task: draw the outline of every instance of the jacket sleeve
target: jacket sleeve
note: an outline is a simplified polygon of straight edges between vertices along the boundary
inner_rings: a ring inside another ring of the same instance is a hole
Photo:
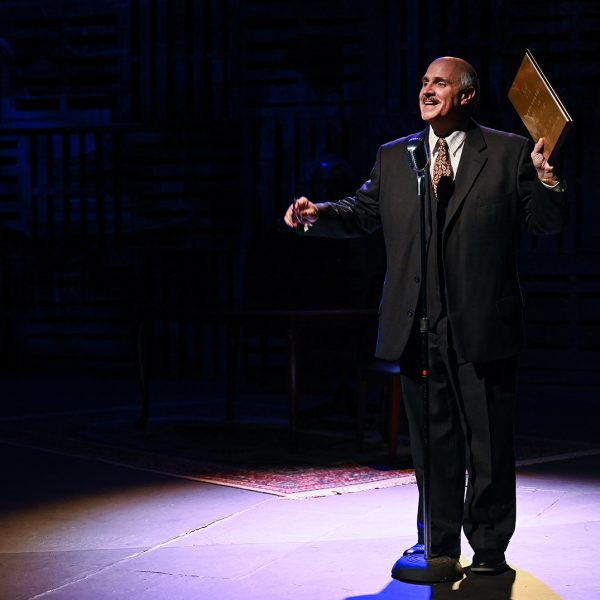
[[[370,177],[357,191],[354,196],[347,197],[335,202],[329,202],[317,204],[319,211],[319,219],[306,233],[311,236],[324,237],[334,237],[343,238],[356,237],[374,232],[381,227],[379,204],[381,160],[381,148],[379,148],[374,166],[371,171]]]
[[[534,235],[553,234],[560,233],[568,219],[568,204],[566,191],[557,191],[543,185],[539,180],[532,163],[528,144],[524,144],[519,162],[519,192],[522,199],[523,214],[528,231]]]

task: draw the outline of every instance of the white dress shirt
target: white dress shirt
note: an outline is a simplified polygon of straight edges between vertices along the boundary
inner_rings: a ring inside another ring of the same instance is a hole
[[[456,131],[445,137],[445,139],[448,145],[449,157],[454,176],[455,177],[459,164],[466,137],[466,131]],[[433,169],[439,150],[439,138],[430,126],[429,133],[430,167],[430,174],[433,179]]]

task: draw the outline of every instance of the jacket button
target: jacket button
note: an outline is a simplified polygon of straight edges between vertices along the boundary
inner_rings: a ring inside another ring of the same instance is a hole
[[[409,317],[413,317],[414,315],[414,311],[410,310],[407,313]]]

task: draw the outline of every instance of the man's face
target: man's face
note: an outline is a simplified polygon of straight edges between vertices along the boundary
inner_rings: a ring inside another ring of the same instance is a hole
[[[444,135],[458,125],[464,120],[465,114],[462,108],[467,102],[467,94],[460,91],[460,77],[464,69],[460,64],[450,59],[441,58],[431,63],[422,79],[422,84],[419,96],[420,111],[422,119],[432,125],[437,134],[440,128],[440,134]]]

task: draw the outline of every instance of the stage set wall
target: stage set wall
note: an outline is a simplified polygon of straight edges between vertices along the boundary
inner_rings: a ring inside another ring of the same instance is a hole
[[[188,317],[205,309],[253,308],[376,308],[384,269],[380,237],[340,242],[303,240],[285,229],[281,217],[295,194],[306,194],[316,201],[338,198],[357,189],[368,176],[378,144],[421,129],[417,101],[420,78],[433,57],[456,54],[473,62],[483,82],[479,122],[527,135],[506,94],[526,48],[531,49],[576,121],[561,158],[570,193],[570,221],[563,234],[537,238],[523,232],[520,261],[527,316],[527,347],[521,359],[524,380],[538,383],[595,382],[600,359],[600,203],[595,184],[598,169],[599,69],[600,6],[593,0],[558,2],[537,1],[309,0],[3,0],[0,4],[0,367],[3,372],[130,372],[132,365],[136,325],[144,307],[172,308],[171,316],[154,317],[151,350],[154,366],[168,376],[211,376],[223,372],[224,336],[221,326]],[[283,365],[284,344],[265,337],[274,366]],[[249,335],[245,351],[259,353],[261,345]]]

